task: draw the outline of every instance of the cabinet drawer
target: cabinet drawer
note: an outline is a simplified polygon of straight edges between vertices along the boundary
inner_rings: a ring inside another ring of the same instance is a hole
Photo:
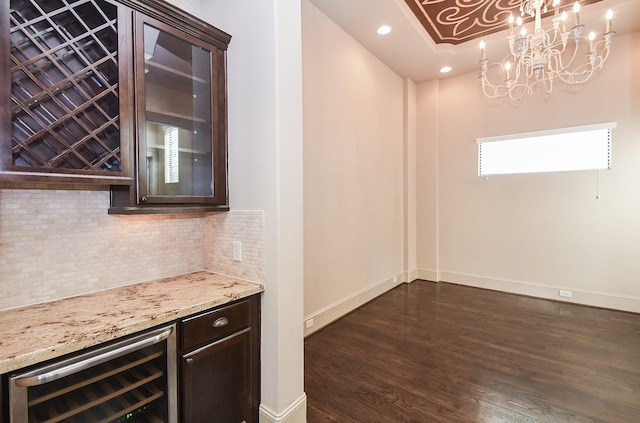
[[[212,341],[229,335],[239,330],[250,326],[251,314],[250,301],[246,300],[239,303],[214,310],[210,312],[189,318],[182,321],[182,348],[186,349]]]

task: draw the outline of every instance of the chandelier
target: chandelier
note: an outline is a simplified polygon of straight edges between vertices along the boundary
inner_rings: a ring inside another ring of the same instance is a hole
[[[500,98],[507,95],[513,100],[518,101],[526,94],[531,95],[537,86],[541,86],[547,95],[551,94],[554,81],[559,81],[571,85],[577,85],[585,83],[593,76],[595,71],[602,68],[609,54],[612,39],[615,33],[611,30],[612,10],[606,13],[604,34],[597,41],[595,32],[591,32],[588,36],[583,35],[584,25],[580,25],[580,4],[576,1],[573,7],[573,27],[568,23],[569,17],[565,10],[559,14],[560,0],[554,0],[552,6],[555,10],[551,28],[544,30],[541,25],[541,13],[547,13],[546,0],[521,0],[520,15],[516,20],[511,14],[508,20],[509,26],[507,39],[511,53],[501,62],[489,63],[486,58],[485,41],[480,41],[481,55],[481,79],[483,93],[490,98]],[[534,31],[528,33],[521,18],[526,14],[535,18]]]

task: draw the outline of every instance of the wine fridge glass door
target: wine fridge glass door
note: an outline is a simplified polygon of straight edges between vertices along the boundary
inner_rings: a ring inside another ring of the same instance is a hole
[[[124,422],[142,422],[177,423],[176,399],[175,324],[139,335],[20,374],[12,375],[9,379],[10,413],[12,423],[69,422],[101,422],[105,423]]]

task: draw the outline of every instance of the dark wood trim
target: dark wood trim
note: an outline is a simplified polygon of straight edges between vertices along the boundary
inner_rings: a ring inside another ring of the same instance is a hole
[[[225,32],[215,27],[203,20],[167,2],[158,0],[119,0],[119,3],[123,4],[146,15],[158,20],[163,21],[173,26],[183,32],[190,35],[203,40],[225,51],[232,37]]]
[[[73,185],[86,184],[87,188],[93,185],[98,186],[128,186],[133,184],[133,178],[126,176],[113,176],[91,175],[59,174],[30,172],[0,171],[0,182],[15,183],[38,183],[68,185]]]
[[[108,210],[108,214],[119,215],[131,215],[154,214],[179,214],[190,213],[192,214],[207,213],[226,212],[230,210],[230,206],[187,206],[189,207],[181,206],[129,206],[127,207],[110,207]]]
[[[119,85],[118,89],[120,113],[120,136],[121,170],[124,175],[135,175],[134,159],[135,139],[135,122],[130,118],[134,110],[134,78],[133,74],[130,70],[133,66],[130,50],[133,41],[132,12],[128,9],[121,6],[118,10],[118,41]]]
[[[10,21],[9,14],[10,0],[0,0],[0,75],[3,75],[0,79],[0,98],[3,103],[0,103],[0,145],[7,143],[11,144],[11,109],[9,106],[9,100],[4,100],[11,98],[10,46],[8,41],[10,40]],[[10,169],[12,164],[12,157],[10,149],[6,148],[0,148],[0,171]],[[5,180],[0,173],[0,181]]]
[[[212,64],[213,82],[216,87],[212,101],[212,120],[215,142],[213,148],[214,160],[213,164],[214,170],[214,175],[218,177],[214,179],[214,202],[217,204],[229,204],[228,179],[228,114],[226,77],[227,73],[226,62],[226,53],[223,49],[212,52]]]
[[[9,410],[8,403],[9,405],[8,390],[8,375],[1,375],[0,378],[0,422],[9,422]]]
[[[251,308],[251,326],[252,330],[251,337],[250,355],[251,367],[251,382],[252,422],[257,423],[260,421],[259,416],[259,409],[261,401],[261,305],[262,295],[256,295],[252,297]]]

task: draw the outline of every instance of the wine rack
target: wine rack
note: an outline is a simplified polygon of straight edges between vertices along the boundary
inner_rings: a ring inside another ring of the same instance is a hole
[[[164,376],[166,372],[166,360],[163,345],[155,345],[96,366],[44,385],[34,387],[29,390],[27,406],[30,423],[109,423],[122,422],[157,423],[166,422],[166,400],[165,396],[166,384]]]
[[[118,80],[118,6],[104,0],[11,0],[10,7],[11,132],[10,170],[98,174],[105,173],[115,174],[121,171],[121,159]]]

